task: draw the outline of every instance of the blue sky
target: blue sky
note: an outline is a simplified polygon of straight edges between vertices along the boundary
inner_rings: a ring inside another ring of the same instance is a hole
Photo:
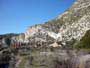
[[[0,34],[11,33],[18,33],[25,32],[28,27],[36,24],[41,24],[56,17],[60,14],[64,12],[66,10],[73,4],[75,0],[0,0]]]

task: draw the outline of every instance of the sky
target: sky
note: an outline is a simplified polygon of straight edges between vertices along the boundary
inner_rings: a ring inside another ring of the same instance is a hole
[[[61,14],[69,8],[71,7],[71,5],[76,1],[74,0],[0,0],[0,34],[13,33],[24,33],[29,26],[32,26],[36,24],[43,24],[43,23],[53,19],[57,17],[57,16]]]

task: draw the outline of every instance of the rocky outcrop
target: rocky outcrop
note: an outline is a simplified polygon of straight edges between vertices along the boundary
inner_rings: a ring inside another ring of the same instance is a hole
[[[47,35],[56,41],[53,42],[60,41],[58,42],[62,42],[63,45],[67,45],[67,41],[68,43],[74,39],[74,40],[78,41],[85,35],[86,31],[90,29],[90,1],[88,0],[77,0],[72,7],[71,7],[66,11],[62,14],[57,17],[57,18],[47,22],[44,24],[33,26],[28,29],[25,33],[25,39],[27,39],[31,37],[33,37],[41,39],[47,42],[49,40],[46,40],[47,36]],[[73,42],[72,46],[74,44]]]

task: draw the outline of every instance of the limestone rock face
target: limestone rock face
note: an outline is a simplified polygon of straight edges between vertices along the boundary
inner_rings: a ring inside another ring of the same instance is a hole
[[[30,40],[30,37],[35,37],[35,38],[37,37],[47,42],[47,37],[50,37],[55,40],[53,42],[59,41],[63,43],[65,46],[66,44],[66,42],[71,41],[73,40],[71,39],[74,39],[78,41],[85,35],[86,31],[90,29],[90,0],[77,0],[69,9],[62,14],[57,16],[58,17],[54,19],[45,23],[46,24],[41,24],[30,27],[25,33],[25,39],[26,41],[29,37]]]

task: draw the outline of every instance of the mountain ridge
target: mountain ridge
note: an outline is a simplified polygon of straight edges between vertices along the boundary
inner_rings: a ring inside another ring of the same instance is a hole
[[[63,43],[63,45],[67,45],[67,42],[73,41],[71,40],[73,39],[77,41],[81,41],[80,40],[85,34],[89,29],[90,31],[90,1],[88,0],[77,0],[69,9],[62,14],[60,15],[58,15],[58,17],[54,19],[47,22],[44,23],[46,24],[38,24],[34,26],[29,27],[24,34],[20,34],[19,37],[17,37],[14,39],[20,42],[26,42],[31,43],[32,40],[31,41],[30,38],[32,39],[33,38],[35,42],[36,41],[39,39],[43,40],[45,41],[43,42],[48,42],[48,37],[50,38],[49,41],[53,41],[50,43],[52,44],[56,42],[59,42],[61,46]],[[39,38],[37,39],[35,38]],[[48,43],[47,45],[49,45]]]
[[[86,31],[90,29],[90,21],[89,23],[90,19],[90,1],[88,0],[77,0],[74,4],[74,6],[73,4],[71,8],[70,8],[64,13],[58,16],[57,18],[47,22],[44,24],[34,26],[31,28],[29,28],[25,34],[26,38],[27,36],[26,40],[29,36],[30,38],[30,35],[32,32],[37,33],[38,33],[38,32],[42,34],[44,32],[54,39],[55,39],[54,43],[56,41],[60,41],[65,44],[66,42],[71,41],[73,40],[71,39],[74,39],[78,41],[85,35]],[[43,37],[45,36],[44,34]]]

